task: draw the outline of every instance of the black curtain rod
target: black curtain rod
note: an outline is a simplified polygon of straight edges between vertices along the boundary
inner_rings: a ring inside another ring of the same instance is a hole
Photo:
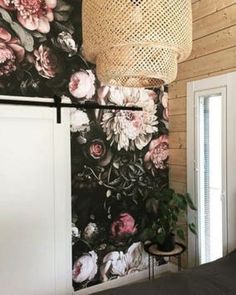
[[[0,99],[0,104],[13,105],[35,106],[42,107],[51,107],[51,108],[55,107],[57,111],[57,123],[61,123],[61,108],[67,108],[86,109],[93,109],[114,110],[125,110],[138,111],[142,111],[142,108],[134,106],[128,106],[106,105],[101,105],[97,103],[92,102],[80,103],[65,103],[61,102],[61,98],[57,96],[54,96],[54,102],[40,101],[19,100],[9,99]]]

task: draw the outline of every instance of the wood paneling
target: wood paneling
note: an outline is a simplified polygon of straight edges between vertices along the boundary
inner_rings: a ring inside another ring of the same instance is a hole
[[[170,149],[185,149],[186,147],[186,132],[175,132],[171,131],[171,135],[169,139],[169,145]]]
[[[181,132],[186,131],[186,115],[173,115],[175,116],[170,116],[171,120],[170,118],[170,125],[169,123],[170,131],[173,132]]]
[[[170,187],[173,188],[176,192],[184,194],[187,192],[187,187],[185,183],[175,182],[176,181],[171,181],[170,183]]]
[[[193,49],[191,54],[188,60],[196,59],[197,58],[205,55],[209,55],[209,54],[236,46],[236,26],[232,26],[232,27],[224,29],[224,30],[217,32],[202,38],[194,41],[193,44]]]
[[[186,152],[186,118],[187,82],[195,80],[199,80],[208,77],[236,71],[236,0],[192,0],[193,14],[193,48],[191,56],[184,62],[179,65],[178,74],[176,81],[169,85],[169,109],[170,117],[169,121],[170,131],[169,143],[170,149],[170,157],[169,161],[170,165],[170,187],[174,188],[177,192],[185,193],[187,189]],[[184,265],[187,265],[187,257]]]
[[[169,100],[169,114],[170,116],[175,115],[179,115],[186,114],[186,99],[184,96],[183,98],[179,98],[174,100]]]
[[[193,40],[198,39],[210,34],[214,33],[231,26],[236,25],[236,5],[232,5],[206,17],[202,18],[197,21],[196,20],[193,24]],[[202,0],[199,2],[206,1],[210,1],[208,0]]]
[[[195,21],[199,19],[203,18],[211,14],[213,14],[222,9],[232,5],[236,3],[235,0],[209,0],[207,1],[198,1],[196,2],[192,5],[193,9],[193,20]]]
[[[169,161],[170,165],[175,165],[186,166],[186,150],[182,149],[170,149],[169,152]]]
[[[200,75],[205,75],[209,73],[212,73],[217,71],[222,70],[222,71],[233,67],[236,67],[236,47],[234,47],[221,51],[208,55],[200,57],[196,59],[179,64],[177,80],[182,80]]]
[[[173,82],[169,87],[169,100],[174,99],[182,97],[186,97],[187,93],[186,86],[187,86],[187,82],[201,79],[209,77],[223,74],[236,71],[236,67],[233,67],[225,70],[221,70],[211,73],[209,73],[205,75],[199,75],[195,77],[190,78],[185,80],[181,80]]]
[[[186,167],[184,166],[174,165],[170,165],[170,177],[171,181],[176,182],[178,182],[186,184]]]

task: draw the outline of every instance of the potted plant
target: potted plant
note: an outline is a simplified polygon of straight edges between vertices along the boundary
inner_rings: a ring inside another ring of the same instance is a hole
[[[177,193],[172,189],[168,188],[161,191],[152,193],[149,197],[146,202],[146,208],[149,213],[151,225],[151,228],[153,239],[158,244],[158,248],[162,251],[170,251],[174,249],[175,245],[175,235],[182,240],[185,240],[185,236],[183,228],[178,222],[181,217],[187,217],[187,211],[188,207],[195,211],[196,209],[188,193],[184,195]],[[190,223],[188,226],[192,233],[196,234],[196,228],[194,223]]]

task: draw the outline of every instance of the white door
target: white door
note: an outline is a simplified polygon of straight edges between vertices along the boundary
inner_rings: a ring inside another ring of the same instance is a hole
[[[189,246],[190,264],[199,263],[204,263],[217,259],[236,248],[236,182],[235,178],[236,172],[236,102],[235,98],[236,88],[236,72],[205,79],[188,83],[187,135],[188,141],[187,147],[188,159],[188,190],[194,198],[198,208],[195,216],[190,213],[190,217],[198,224],[198,238],[193,237],[190,232]]]
[[[6,295],[61,295],[72,294],[71,281],[70,211],[70,148],[69,115],[68,111],[63,111],[62,118],[62,124],[56,124],[56,113],[54,109],[39,107],[0,105],[0,289],[0,293]]]

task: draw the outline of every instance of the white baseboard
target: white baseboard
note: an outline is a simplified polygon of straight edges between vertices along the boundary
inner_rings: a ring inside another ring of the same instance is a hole
[[[125,276],[126,277],[121,277],[117,279],[112,280],[105,283],[103,283],[78,291],[74,292],[73,295],[86,295],[91,294],[105,290],[118,287],[132,283],[137,282],[144,280],[147,280],[149,276],[148,269],[143,271]],[[175,272],[177,271],[177,267],[175,264],[171,263],[167,263],[167,264],[155,267],[155,278],[157,278],[167,272]]]

